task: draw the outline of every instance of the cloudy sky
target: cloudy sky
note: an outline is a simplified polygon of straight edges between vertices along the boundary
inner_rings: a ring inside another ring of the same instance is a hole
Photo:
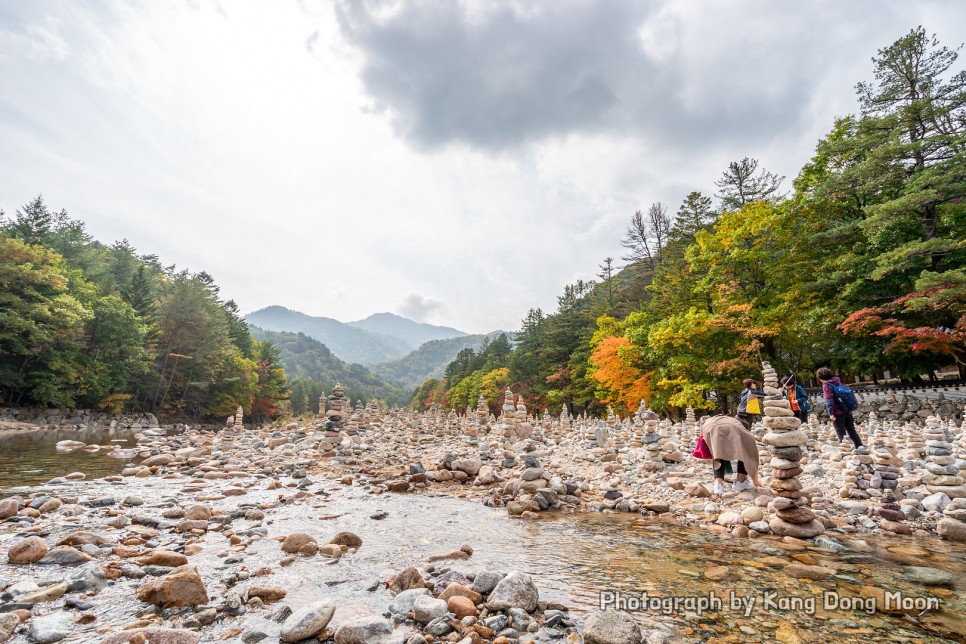
[[[673,213],[688,191],[714,192],[713,182],[730,161],[749,155],[791,180],[836,117],[856,111],[854,83],[872,79],[870,57],[920,23],[950,46],[966,41],[966,2],[910,2],[906,0],[678,2],[598,0],[373,2],[328,0],[0,1],[0,207],[9,214],[41,192],[50,208],[65,209],[102,242],[122,239],[181,268],[208,271],[245,313],[272,304],[347,321],[385,310],[473,332],[516,328],[530,306],[553,310],[565,283],[591,278],[604,257],[621,255],[620,239],[633,212],[663,200]]]

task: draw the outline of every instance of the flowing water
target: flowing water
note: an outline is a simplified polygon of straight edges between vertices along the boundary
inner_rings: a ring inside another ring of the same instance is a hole
[[[730,635],[744,641],[856,642],[861,641],[966,641],[966,548],[962,544],[897,537],[839,538],[849,550],[841,552],[813,546],[797,548],[772,538],[739,539],[632,515],[577,513],[525,521],[509,519],[505,512],[466,500],[443,496],[372,494],[363,489],[318,480],[306,502],[270,509],[262,523],[236,519],[231,525],[236,534],[258,525],[268,529],[267,538],[253,541],[244,552],[232,552],[225,536],[213,531],[200,540],[204,550],[193,557],[215,600],[227,590],[224,581],[242,568],[251,572],[266,566],[272,573],[257,580],[289,589],[286,601],[295,607],[323,596],[336,600],[336,620],[384,611],[390,599],[385,589],[367,590],[374,580],[383,580],[408,565],[425,566],[429,556],[454,551],[466,542],[475,548],[470,560],[436,562],[465,572],[483,569],[522,570],[532,575],[544,599],[568,605],[578,616],[603,605],[629,610],[650,628],[659,627],[674,635],[674,641],[698,641]],[[163,507],[187,506],[200,500],[221,510],[279,502],[279,492],[291,497],[291,490],[266,490],[266,479],[255,477],[231,481],[249,490],[242,496],[225,498],[217,490],[228,484],[152,477],[111,482],[89,481],[16,490],[22,494],[43,492],[63,496],[139,495],[147,502],[129,513],[159,517]],[[340,530],[352,531],[364,539],[362,548],[333,563],[320,557],[299,560],[284,568],[277,538],[299,530],[318,536],[321,543]],[[128,624],[141,605],[131,598],[140,581],[122,578],[96,596],[98,627]],[[791,578],[783,571],[786,565],[798,562],[832,567],[834,575],[818,582]],[[218,622],[212,635],[216,638],[233,626],[268,628],[270,610]],[[109,530],[94,513],[65,521],[60,531],[90,527],[101,533]],[[55,570],[14,568],[0,563],[0,577],[29,574],[40,580],[62,574]],[[926,580],[919,566],[951,573],[952,579]],[[13,531],[0,529],[0,552],[15,538]],[[181,538],[163,532],[156,545],[169,547]],[[891,605],[903,602],[904,610],[887,614],[885,592]],[[65,465],[44,470],[58,474],[79,468]],[[69,641],[82,641],[92,633],[77,632]],[[44,449],[53,453],[52,439]]]

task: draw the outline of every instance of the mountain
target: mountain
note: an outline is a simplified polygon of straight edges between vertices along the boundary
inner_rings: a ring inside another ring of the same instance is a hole
[[[334,355],[325,345],[303,333],[297,333],[272,331],[249,325],[251,335],[261,341],[269,341],[279,349],[281,363],[290,382],[295,378],[320,382],[329,393],[336,382],[341,382],[351,400],[377,398],[391,404],[404,405],[408,400],[409,393],[398,386],[385,380],[359,364],[347,364]],[[309,401],[309,408],[314,410],[315,400]]]
[[[415,322],[404,317],[390,313],[376,313],[362,320],[346,323],[350,326],[372,332],[401,339],[409,344],[412,351],[431,341],[467,336],[468,334],[453,328]]]
[[[366,365],[395,359],[404,356],[416,347],[401,338],[386,335],[349,325],[330,318],[311,316],[279,306],[271,306],[247,315],[245,319],[248,323],[266,330],[280,332],[301,333],[322,343],[336,356],[345,362]]]
[[[386,380],[396,383],[405,389],[412,391],[419,387],[427,378],[441,378],[447,365],[465,348],[472,348],[478,351],[485,339],[494,340],[504,331],[495,331],[489,334],[465,335],[453,338],[436,340],[425,343],[416,350],[402,358],[377,364],[370,365],[369,369]],[[507,332],[507,337],[512,340],[515,334]]]

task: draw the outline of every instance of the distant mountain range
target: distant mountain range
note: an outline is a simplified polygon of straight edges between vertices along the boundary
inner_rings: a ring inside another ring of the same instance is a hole
[[[403,340],[413,350],[430,341],[462,337],[469,334],[453,328],[433,325],[424,323],[419,323],[398,315],[390,313],[376,313],[362,320],[347,323],[349,326],[365,330],[370,332]]]
[[[441,376],[446,366],[464,348],[480,348],[485,338],[494,339],[503,331],[471,335],[453,328],[416,322],[392,313],[377,313],[362,320],[346,323],[331,318],[311,316],[279,306],[271,306],[245,316],[254,336],[262,340],[270,340],[280,349],[282,362],[289,375],[325,381],[351,373],[355,380],[353,385],[361,389],[376,389],[387,392],[372,394],[387,398],[398,399],[398,389],[413,391],[427,378]],[[309,339],[317,340],[322,345],[316,346]],[[335,364],[333,360],[351,365]]]
[[[247,315],[245,319],[250,324],[266,330],[302,333],[321,342],[334,354],[347,363],[369,365],[401,358],[430,340],[445,339],[468,335],[455,329],[416,322],[390,313],[377,313],[363,320],[346,323],[330,318],[311,316],[279,306],[271,306]]]

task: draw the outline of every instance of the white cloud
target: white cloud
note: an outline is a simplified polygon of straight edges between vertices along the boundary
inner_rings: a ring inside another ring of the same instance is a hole
[[[441,300],[414,293],[410,293],[405,297],[396,310],[401,315],[418,322],[427,322],[435,318],[447,308]]]
[[[946,3],[820,3],[815,9],[770,2],[597,3],[575,0],[564,5],[533,3],[388,3],[374,21],[359,13],[354,28],[337,22],[334,3],[256,2],[88,3],[53,1],[0,5],[0,207],[10,212],[42,191],[49,205],[84,220],[94,236],[108,243],[120,238],[183,268],[208,271],[245,312],[273,304],[349,321],[392,307],[470,332],[516,328],[530,306],[552,311],[566,281],[591,278],[603,257],[620,255],[619,239],[632,212],[660,199],[673,211],[690,190],[713,191],[713,181],[731,159],[756,155],[765,167],[792,177],[835,117],[855,109],[852,85],[871,76],[870,56],[921,21],[950,46],[966,40],[966,5]],[[432,82],[439,78],[485,81],[486,86]],[[534,36],[549,46],[535,50]]]

